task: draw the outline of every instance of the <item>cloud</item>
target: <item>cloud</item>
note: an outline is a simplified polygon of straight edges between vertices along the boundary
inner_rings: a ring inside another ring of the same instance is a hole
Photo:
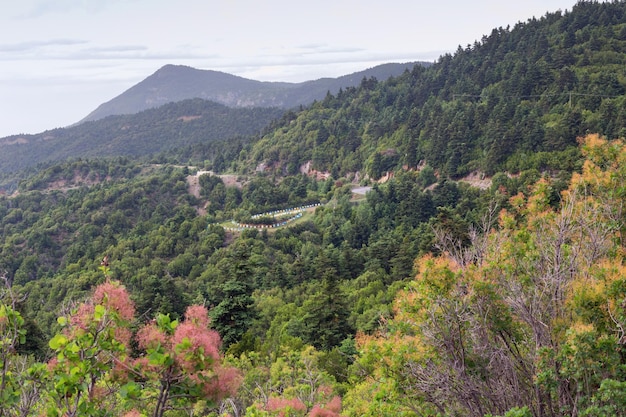
[[[78,39],[58,39],[54,40],[40,40],[8,44],[0,44],[0,61],[24,61],[28,60],[35,61],[59,60],[74,61],[105,60],[189,60],[218,58],[218,55],[202,53],[195,49],[187,47],[180,47],[169,50],[154,50],[145,45],[122,44],[118,45],[92,45],[90,42]]]
[[[290,50],[279,53],[275,53],[253,56],[231,57],[227,59],[218,56],[210,62],[211,66],[225,67],[229,68],[238,67],[245,68],[267,66],[291,66],[314,65],[340,64],[384,61],[395,62],[422,60],[432,61],[438,58],[445,51],[423,51],[405,52],[383,51],[370,51],[359,48],[329,48],[324,47],[316,50],[303,51],[298,49]]]
[[[0,53],[8,52],[9,53],[19,52],[26,53],[32,51],[38,51],[42,48],[60,46],[72,46],[86,43],[86,41],[78,39],[55,39],[51,40],[29,41],[10,44],[0,44]]]
[[[96,60],[112,60],[135,61],[146,61],[163,60],[167,61],[213,59],[219,59],[220,55],[212,54],[211,55],[184,51],[151,51],[148,47],[142,46],[121,46],[119,47],[114,46],[105,48],[98,47],[81,49],[61,57],[55,57],[58,59],[83,61]]]

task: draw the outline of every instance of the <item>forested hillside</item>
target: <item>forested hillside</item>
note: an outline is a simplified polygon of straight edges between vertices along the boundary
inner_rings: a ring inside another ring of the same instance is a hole
[[[236,77],[228,74],[170,65],[161,69],[117,98],[103,105],[83,121],[67,128],[60,128],[32,135],[15,135],[0,139],[0,174],[12,173],[43,163],[57,162],[72,158],[117,156],[122,155],[136,157],[149,156],[168,150],[199,144],[206,146],[217,141],[223,142],[235,137],[249,141],[274,119],[278,119],[287,108],[296,108],[310,103],[330,92],[335,92],[344,87],[357,85],[362,77],[371,76],[387,79],[417,65],[429,65],[425,63],[408,63],[404,64],[386,64],[334,79],[330,78],[301,83],[265,83]]]
[[[6,284],[0,295],[0,415],[15,416],[430,416],[621,416],[626,408],[626,286],[624,281],[626,148],[623,137],[626,40],[626,1],[578,3],[571,12],[555,13],[492,34],[433,65],[381,83],[371,78],[299,111],[288,112],[267,127],[259,140],[188,144],[142,160],[127,157],[80,159],[40,168],[19,183],[18,193],[0,197],[0,273]],[[494,175],[479,189],[460,178],[472,170]],[[282,226],[283,215],[300,207],[303,215]],[[311,176],[299,171],[311,160]]]
[[[0,172],[9,173],[33,167],[38,164],[63,161],[69,158],[87,158],[117,156],[143,157],[156,154],[168,149],[183,147],[196,143],[209,144],[218,141],[224,141],[233,137],[246,138],[256,136],[270,121],[279,117],[284,111],[276,108],[257,108],[233,109],[220,104],[199,99],[191,99],[165,105],[161,107],[144,111],[135,115],[115,116],[66,128],[60,128],[34,135],[17,135],[0,139]]]
[[[517,24],[512,28],[498,28],[471,45],[460,47],[455,54],[442,56],[436,64],[428,68],[417,66],[412,71],[383,84],[371,79],[363,80],[359,88],[349,88],[314,105],[305,112],[293,113],[242,157],[242,163],[255,166],[263,162],[268,166],[293,172],[306,161],[313,161],[312,169],[331,172],[335,177],[362,170],[376,180],[386,171],[427,163],[446,176],[459,177],[475,170],[491,174],[503,170],[514,172],[530,169],[572,170],[578,157],[576,138],[586,132],[597,132],[612,138],[625,135],[626,107],[624,96],[626,85],[626,27],[623,2],[600,3],[584,1],[577,3],[570,13],[549,13],[544,17]]]

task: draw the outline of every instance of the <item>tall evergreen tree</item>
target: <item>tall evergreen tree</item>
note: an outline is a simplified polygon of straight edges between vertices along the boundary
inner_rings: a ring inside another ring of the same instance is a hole
[[[213,326],[222,336],[223,341],[226,347],[240,340],[242,336],[247,330],[255,316],[253,308],[252,289],[252,269],[250,263],[250,246],[244,241],[238,241],[234,246],[230,259],[232,267],[225,281],[220,286],[221,300],[210,312]]]

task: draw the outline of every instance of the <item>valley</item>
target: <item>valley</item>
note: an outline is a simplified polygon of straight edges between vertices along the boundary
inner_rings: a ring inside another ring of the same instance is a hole
[[[158,92],[169,102],[153,108],[132,108],[125,114],[104,114],[67,129],[3,138],[0,147],[0,274],[5,285],[0,291],[0,415],[205,416],[408,416],[535,417],[623,415],[626,393],[624,234],[626,230],[626,1],[578,1],[571,11],[555,11],[506,28],[498,28],[430,65],[415,65],[390,77],[363,76],[310,101],[284,107],[231,107],[199,97],[168,97],[167,91],[210,91],[190,81],[216,76],[225,83],[249,83],[234,77],[172,66],[162,69]],[[151,77],[131,91],[138,102],[145,102],[144,87],[158,85]],[[99,110],[123,103],[124,96]]]

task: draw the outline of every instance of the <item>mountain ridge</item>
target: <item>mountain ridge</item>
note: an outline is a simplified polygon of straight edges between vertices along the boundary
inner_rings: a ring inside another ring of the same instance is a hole
[[[278,107],[287,109],[309,104],[316,100],[323,99],[328,92],[335,94],[342,88],[356,86],[364,78],[388,79],[393,76],[397,76],[417,65],[428,66],[429,62],[384,63],[362,71],[334,78],[323,78],[296,83],[260,81],[250,79],[219,71],[198,69],[189,66],[169,64],[162,67],[154,73],[119,95],[99,106],[77,123],[97,120],[111,115],[132,114],[169,103],[192,98],[199,98],[219,103],[231,107]]]
[[[277,108],[231,108],[215,102],[201,99],[188,99],[182,101],[170,103],[135,114],[111,116],[95,121],[78,124],[71,127],[54,129],[33,135],[18,135],[0,138],[0,173],[13,172],[29,168],[41,163],[47,163],[65,160],[69,158],[125,156],[140,157],[160,152],[172,147],[178,147],[200,142],[207,143],[228,139],[246,137],[258,134],[270,121],[279,117],[284,111]]]

